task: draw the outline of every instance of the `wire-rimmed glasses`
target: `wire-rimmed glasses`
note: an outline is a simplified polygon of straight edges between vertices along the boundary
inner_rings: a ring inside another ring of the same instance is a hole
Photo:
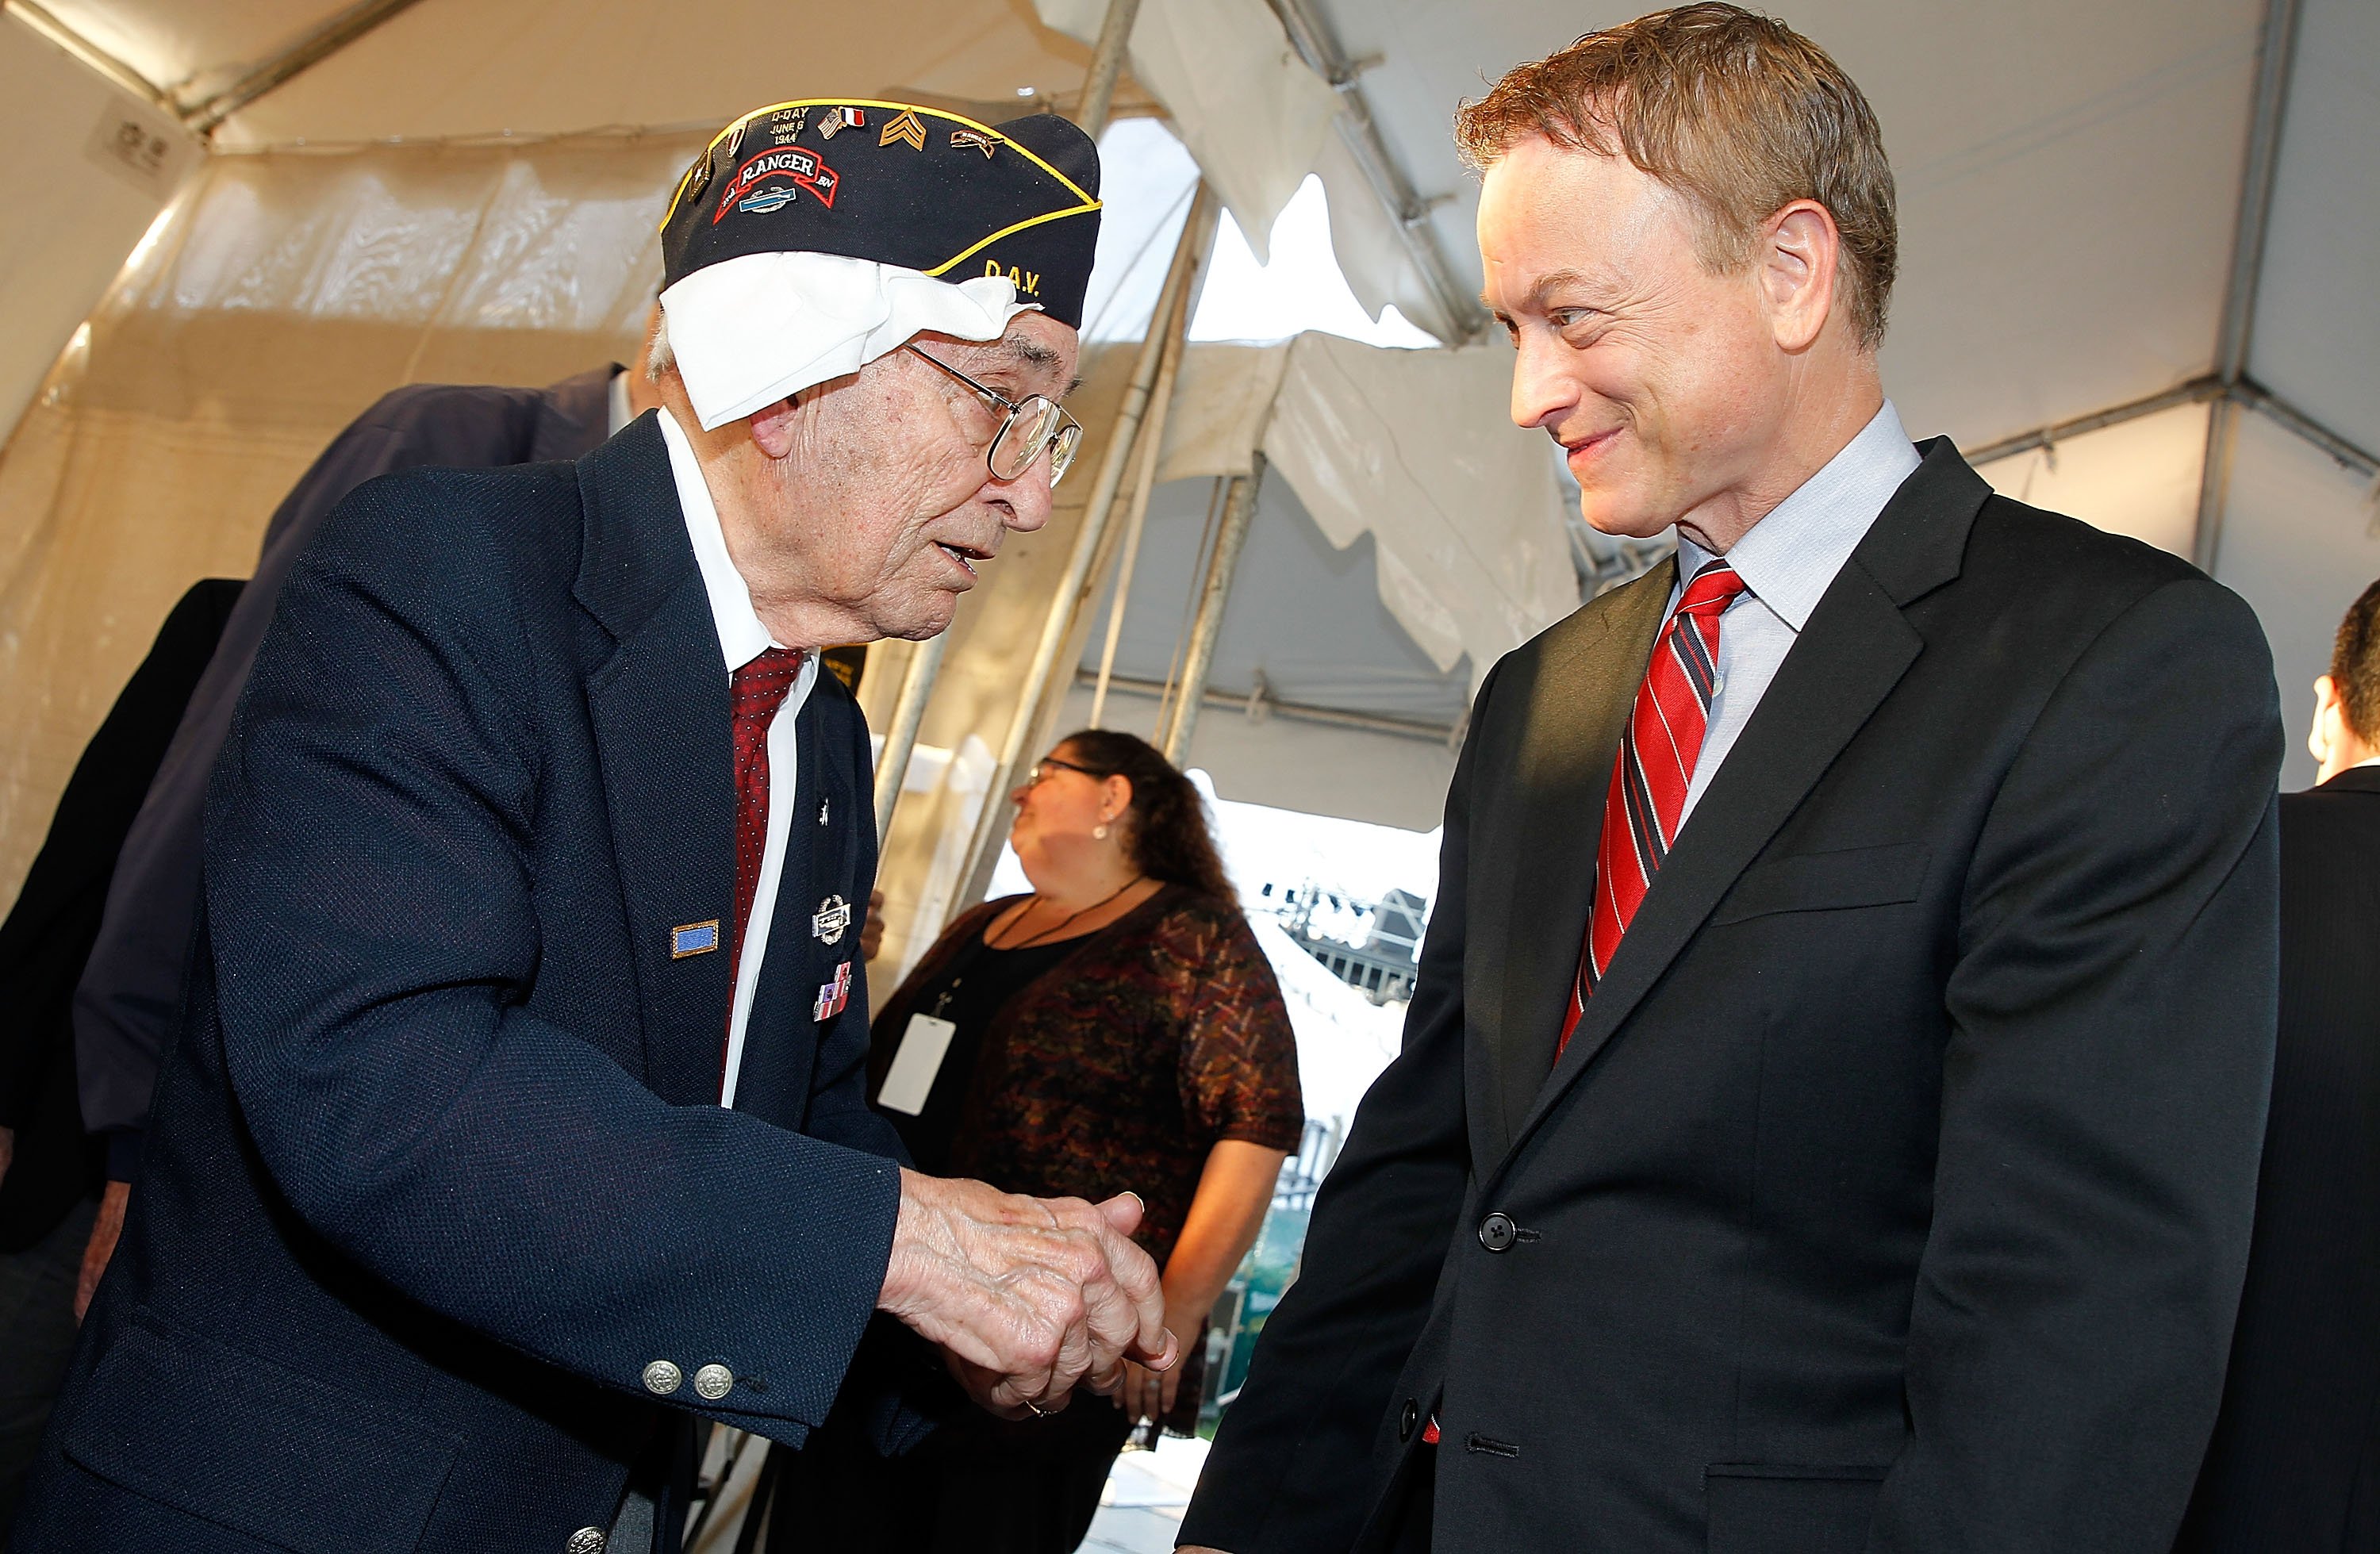
[[[1023,476],[1046,451],[1050,458],[1050,483],[1053,488],[1062,479],[1079,449],[1084,429],[1058,404],[1038,394],[1014,402],[910,344],[903,347],[972,390],[990,406],[1005,412],[1005,418],[986,451],[987,467],[995,479],[1011,481]]]

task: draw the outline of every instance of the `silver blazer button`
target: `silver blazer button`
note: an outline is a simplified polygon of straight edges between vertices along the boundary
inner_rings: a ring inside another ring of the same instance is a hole
[[[735,1385],[735,1376],[724,1365],[710,1364],[702,1366],[696,1372],[694,1378],[695,1390],[703,1400],[715,1402],[725,1397]]]
[[[664,1359],[658,1359],[649,1363],[642,1370],[641,1378],[646,1389],[656,1396],[667,1396],[676,1392],[683,1381],[683,1374],[678,1365]]]

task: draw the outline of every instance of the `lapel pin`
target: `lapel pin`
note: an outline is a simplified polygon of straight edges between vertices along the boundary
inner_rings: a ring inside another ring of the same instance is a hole
[[[671,929],[670,943],[672,959],[682,959],[715,951],[720,943],[720,923],[717,918],[701,922],[679,926]]]
[[[852,979],[851,962],[845,961],[838,965],[832,980],[820,986],[814,1006],[814,1019],[821,1022],[842,1013],[847,1004]]]
[[[813,936],[830,946],[838,943],[849,926],[852,918],[852,910],[848,903],[838,894],[832,894],[823,900],[811,923]]]
[[[822,800],[819,814],[819,823],[822,826],[826,826],[829,822],[829,801]]]
[[[880,146],[888,146],[897,141],[910,144],[914,151],[924,151],[928,137],[927,129],[914,112],[905,110],[881,127],[879,142]]]

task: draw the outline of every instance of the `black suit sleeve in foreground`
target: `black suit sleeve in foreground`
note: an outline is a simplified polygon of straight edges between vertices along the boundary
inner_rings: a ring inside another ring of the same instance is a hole
[[[489,387],[415,384],[384,395],[334,439],[291,490],[271,518],[254,579],[225,624],[146,797],[122,843],[122,856],[74,1005],[82,1113],[91,1132],[111,1135],[109,1174],[128,1181],[136,1171],[162,1052],[176,1032],[200,895],[201,834],[208,779],[231,726],[235,708],[293,564],[313,541],[325,518],[351,491],[382,474],[427,466],[485,467],[532,457],[541,409],[557,393]],[[601,441],[599,426],[580,432],[585,445],[555,449],[546,456],[575,456]]]
[[[1467,1187],[1470,1153],[1463,1086],[1463,986],[1469,823],[1476,748],[1498,674],[1491,671],[1481,692],[1450,790],[1442,841],[1439,882],[1399,1055],[1365,1095],[1344,1147],[1318,1195],[1299,1277],[1269,1317],[1246,1383],[1223,1419],[1181,1538],[1242,1554],[1294,1554],[1347,1548],[1369,1508],[1370,1463],[1392,1385],[1426,1319]]]
[[[45,841],[0,932],[0,1125],[17,1130],[16,1159],[0,1188],[0,1251],[20,1250],[47,1232],[87,1189],[85,1131],[77,1105],[70,1005],[74,989],[98,932],[112,871],[122,845],[243,586],[235,579],[205,579],[192,586],[170,612],[156,638],[80,757],[59,801]]]
[[[386,519],[342,512],[293,572],[210,791],[205,901],[225,1067],[259,1159],[293,1210],[334,1246],[413,1301],[528,1354],[631,1393],[653,1355],[735,1354],[738,1384],[722,1405],[674,1399],[733,1425],[794,1442],[825,1417],[881,1287],[900,1193],[893,1162],[710,1105],[669,1106],[590,1042],[522,1006],[539,974],[540,927],[529,872],[542,745],[520,676],[536,657],[519,616],[493,582],[452,588],[436,577],[452,560],[379,528]]]
[[[2242,601],[2201,577],[2160,588],[2113,622],[2062,680],[2005,779],[1973,853],[1945,995],[1949,1019],[1934,1213],[1911,1314],[1906,1389],[1913,1436],[1884,1484],[1868,1540],[1873,1553],[2087,1548],[2155,1554],[2168,1548],[2213,1422],[2248,1245],[2277,1014],[2277,699],[2263,632]]]

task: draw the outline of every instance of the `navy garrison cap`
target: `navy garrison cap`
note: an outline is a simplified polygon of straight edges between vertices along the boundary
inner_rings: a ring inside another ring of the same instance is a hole
[[[1096,144],[1077,127],[1053,114],[1032,115],[992,127],[940,109],[894,102],[846,98],[798,100],[755,110],[722,129],[682,176],[662,228],[665,286],[721,261],[760,252],[820,252],[898,266],[955,283],[992,274],[1014,280],[1019,302],[1036,303],[1051,318],[1079,329],[1098,235],[1099,171]]]

